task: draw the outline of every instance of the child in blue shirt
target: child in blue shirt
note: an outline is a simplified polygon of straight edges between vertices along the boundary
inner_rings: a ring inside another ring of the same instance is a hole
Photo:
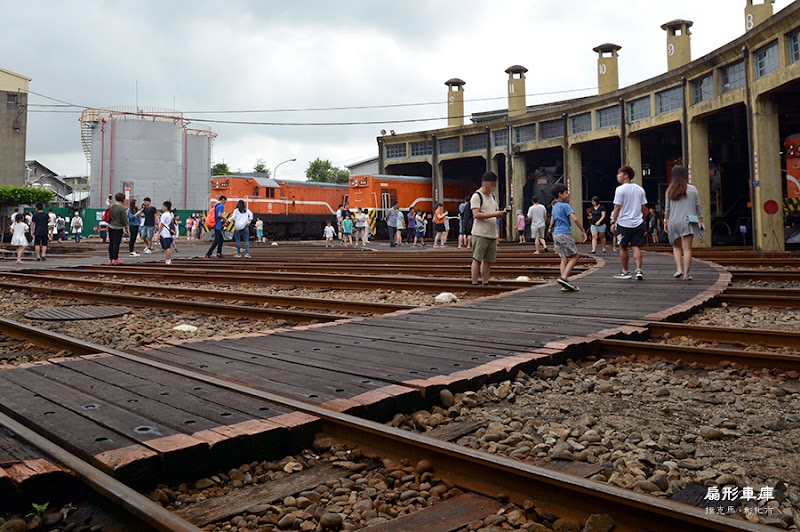
[[[352,234],[354,224],[351,218],[350,214],[346,214],[342,222],[342,227],[344,238],[344,246],[353,245]]]
[[[588,240],[581,223],[568,203],[569,197],[569,192],[563,184],[555,184],[551,190],[556,202],[552,209],[550,228],[558,253],[561,258],[560,271],[561,275],[557,282],[562,287],[562,291],[576,291],[580,289],[568,280],[578,260],[577,247],[571,232],[571,220],[580,229],[583,234],[582,244]]]

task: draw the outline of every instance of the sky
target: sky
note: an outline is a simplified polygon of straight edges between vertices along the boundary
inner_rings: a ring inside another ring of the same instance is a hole
[[[86,175],[87,167],[80,143],[80,108],[122,106],[179,110],[196,126],[210,126],[216,134],[211,163],[226,162],[233,170],[250,171],[259,158],[271,169],[284,160],[277,178],[303,180],[309,162],[319,157],[341,167],[377,155],[376,139],[381,130],[407,132],[446,127],[446,80],[455,77],[465,80],[465,113],[507,108],[505,68],[518,64],[528,67],[526,87],[528,105],[596,94],[596,46],[607,41],[620,45],[620,86],[627,86],[667,71],[666,36],[660,25],[678,18],[692,20],[692,59],[698,58],[743,35],[745,0],[602,0],[406,0],[398,3],[381,0],[227,0],[130,0],[122,3],[105,0],[1,0],[0,67],[32,78],[26,155],[63,175]],[[212,124],[211,120],[278,123],[299,125]],[[775,13],[792,1],[776,0]],[[307,125],[356,121],[357,125]],[[59,104],[54,99],[80,107],[46,107]]]

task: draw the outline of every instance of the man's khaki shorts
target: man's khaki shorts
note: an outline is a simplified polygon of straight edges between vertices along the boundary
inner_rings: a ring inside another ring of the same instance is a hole
[[[478,236],[472,236],[473,244],[473,259],[479,262],[487,262],[492,263],[496,261],[497,243],[496,239]]]

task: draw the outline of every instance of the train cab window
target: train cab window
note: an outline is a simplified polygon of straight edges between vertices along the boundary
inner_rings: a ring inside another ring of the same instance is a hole
[[[269,188],[266,192],[266,196],[267,198],[274,199],[275,195],[275,189]]]
[[[257,186],[254,187],[253,196],[255,197],[259,197],[259,187]]]

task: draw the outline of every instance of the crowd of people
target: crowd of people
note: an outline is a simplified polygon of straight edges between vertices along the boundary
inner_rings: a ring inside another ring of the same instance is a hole
[[[591,234],[591,252],[596,253],[599,242],[603,253],[607,253],[606,234],[609,225],[614,249],[619,248],[621,271],[613,276],[621,280],[633,279],[644,280],[642,248],[649,237],[654,242],[659,242],[664,234],[672,247],[676,270],[673,276],[691,282],[692,245],[695,238],[701,239],[705,227],[698,192],[689,182],[685,168],[679,165],[672,168],[672,178],[666,192],[663,222],[655,209],[648,205],[644,189],[634,182],[636,172],[628,165],[618,169],[613,211],[609,214],[596,196],[592,198],[587,214],[589,226],[587,231],[569,204],[569,191],[562,183],[551,187],[552,201],[549,213],[538,197],[533,197],[527,215],[520,210],[516,210],[516,228],[519,233],[519,243],[526,243],[526,224],[530,223],[530,236],[534,243],[536,254],[548,251],[544,228],[549,228],[555,249],[560,258],[560,275],[557,282],[565,292],[578,291],[578,287],[570,280],[578,258],[577,244],[573,236],[573,224],[581,236],[581,243],[585,243]],[[459,209],[460,230],[458,247],[471,247],[473,251],[471,270],[472,285],[488,285],[491,264],[495,262],[500,223],[511,212],[511,206],[499,211],[493,192],[498,177],[490,171],[482,176],[482,186]],[[445,211],[438,211],[434,218],[437,238],[444,229],[439,224]],[[634,272],[630,268],[630,254],[635,264]]]
[[[610,214],[595,195],[587,212],[588,231],[569,204],[569,190],[562,184],[553,185],[550,212],[536,195],[527,213],[516,210],[516,226],[521,244],[526,242],[528,225],[536,254],[548,252],[546,233],[548,229],[561,263],[558,283],[563,291],[580,290],[570,279],[579,256],[571,228],[575,224],[584,244],[591,236],[591,253],[607,252],[607,232],[611,234],[612,248],[619,248],[621,270],[614,278],[644,280],[642,249],[648,238],[656,243],[665,237],[672,246],[676,269],[674,278],[691,281],[692,245],[695,238],[702,239],[703,219],[697,188],[689,184],[686,170],[681,166],[675,166],[667,189],[663,219],[647,201],[644,189],[634,182],[635,174],[631,166],[622,166],[617,173],[618,184]],[[471,280],[473,285],[489,285],[490,266],[495,261],[500,229],[511,211],[511,205],[501,210],[493,193],[498,177],[491,171],[481,177],[481,187],[459,205],[457,215],[451,216],[442,203],[434,203],[432,214],[412,207],[404,213],[395,200],[385,217],[391,248],[405,244],[424,247],[429,219],[433,224],[433,248],[446,248],[451,219],[458,222],[457,249],[472,249]],[[108,239],[109,264],[121,264],[119,253],[123,239],[127,237],[129,256],[138,257],[134,244],[140,239],[144,243],[143,253],[152,254],[157,241],[165,254],[165,263],[170,264],[180,230],[180,219],[172,210],[171,202],[165,201],[158,210],[149,198],[144,198],[141,207],[132,198],[125,206],[125,194],[117,193],[109,202],[98,227],[103,243]],[[255,242],[265,242],[263,221],[256,218],[241,199],[231,215],[225,215],[226,197],[222,194],[207,215],[196,211],[186,221],[186,239],[203,239],[205,231],[213,231],[213,241],[203,258],[222,257],[225,229],[232,230],[236,246],[236,257],[250,258],[251,226],[255,231]],[[46,261],[48,242],[65,240],[68,230],[79,243],[84,222],[77,212],[69,219],[49,211],[38,202],[33,213],[14,212],[11,216],[12,246],[17,246],[17,263],[21,262],[24,247],[33,244],[35,261]],[[336,211],[336,227],[329,221],[322,231],[327,247],[333,246],[337,237],[343,246],[367,246],[371,237],[371,219],[366,209],[356,208],[353,212],[345,202]],[[635,270],[629,269],[632,252]]]

